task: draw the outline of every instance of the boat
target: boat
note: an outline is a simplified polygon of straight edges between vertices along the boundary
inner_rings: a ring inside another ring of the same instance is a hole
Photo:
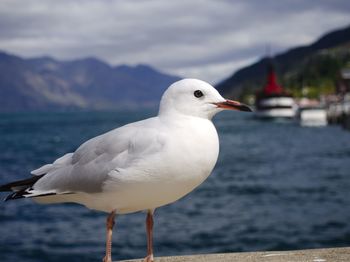
[[[350,130],[350,62],[347,66],[340,71],[340,77],[336,85],[337,86],[336,93],[328,100],[332,100],[328,104],[328,122],[331,124],[339,124],[345,128],[345,129]]]
[[[322,104],[319,100],[306,98],[304,98],[306,97],[302,98],[298,101],[298,105],[297,120],[298,120],[300,125],[303,126],[325,126],[328,124],[326,107],[322,105]]]
[[[321,107],[317,108],[313,107],[314,108],[303,108],[299,109],[298,116],[299,122],[301,126],[325,126],[328,124],[327,117],[327,113],[326,109]]]
[[[297,106],[294,99],[292,95],[286,92],[277,82],[276,78],[276,74],[272,63],[270,63],[268,69],[267,80],[265,85],[262,90],[257,92],[255,100],[256,117],[261,118],[273,119],[274,118],[294,118],[297,110]]]

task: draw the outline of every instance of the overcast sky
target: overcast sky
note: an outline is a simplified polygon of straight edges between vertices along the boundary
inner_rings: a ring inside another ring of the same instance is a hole
[[[62,60],[95,56],[113,65],[124,63],[132,65],[142,63],[149,64],[163,71],[185,77],[194,77],[215,83],[227,77],[240,67],[255,61],[266,54],[266,46],[270,45],[273,53],[277,53],[292,47],[311,43],[325,33],[335,29],[350,25],[350,0],[319,0],[315,1],[301,0],[239,0],[235,1],[213,0],[170,1],[160,0],[48,0],[0,0],[0,49],[26,57],[49,55]]]

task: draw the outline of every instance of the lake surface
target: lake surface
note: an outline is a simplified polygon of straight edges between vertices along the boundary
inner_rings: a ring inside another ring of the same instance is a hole
[[[221,144],[219,160],[212,175],[196,190],[176,203],[161,208],[156,211],[154,239],[156,256],[222,252],[302,249],[307,248],[350,246],[350,133],[338,127],[306,128],[291,122],[264,122],[253,119],[250,114],[225,112],[216,117],[214,121],[218,129]],[[63,262],[100,261],[104,255],[105,239],[105,214],[73,204],[39,205],[29,200],[0,202],[0,261],[43,262]],[[0,115],[0,184],[27,177],[30,171],[57,158],[65,153],[73,151],[85,140],[126,123],[142,119],[156,113],[149,111],[125,111],[121,112],[67,113],[29,113]],[[113,260],[144,257],[146,252],[146,238],[144,225],[145,213],[136,213],[117,217],[113,240]]]

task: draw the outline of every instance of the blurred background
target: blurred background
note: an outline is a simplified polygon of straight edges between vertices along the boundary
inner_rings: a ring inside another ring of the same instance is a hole
[[[325,247],[350,246],[350,2],[345,0],[325,1],[211,1],[207,0],[183,1],[80,1],[2,0],[0,7],[0,184],[28,177],[30,171],[76,149],[83,141],[124,124],[155,115],[161,95],[170,84],[182,78],[199,78],[212,84],[226,97],[246,102],[256,108],[254,114],[225,112],[214,118],[220,137],[220,156],[213,174],[195,191],[174,204],[158,209],[155,218],[155,256],[204,253],[268,250],[286,250]],[[0,247],[1,261],[46,262],[63,261],[100,261],[104,254],[105,228],[105,214],[72,204],[38,205],[28,199],[0,203]],[[145,214],[138,213],[117,217],[113,247],[114,259],[143,258],[146,252]]]

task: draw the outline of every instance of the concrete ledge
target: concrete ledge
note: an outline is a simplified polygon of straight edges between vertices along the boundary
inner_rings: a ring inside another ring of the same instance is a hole
[[[241,262],[350,262],[350,247],[345,248],[338,248],[316,249],[303,250],[291,251],[278,251],[256,252],[231,253],[217,254],[192,255],[188,256],[159,257],[155,257],[155,262],[180,262],[184,261],[197,262],[226,262],[230,261]],[[128,260],[128,262],[139,262],[144,261],[141,259],[134,260]]]

